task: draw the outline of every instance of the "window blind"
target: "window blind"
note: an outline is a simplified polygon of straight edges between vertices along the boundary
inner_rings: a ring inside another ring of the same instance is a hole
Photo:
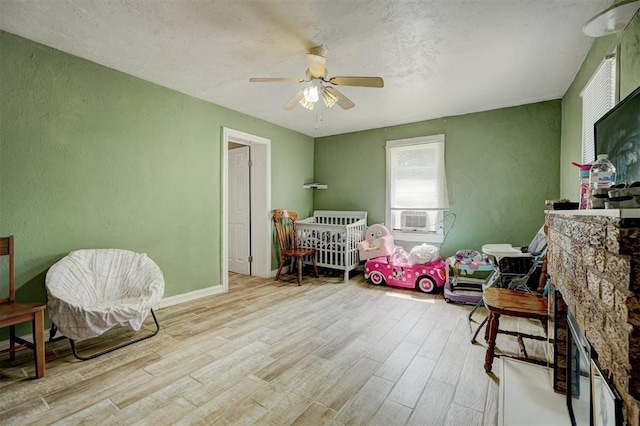
[[[391,141],[387,142],[388,166],[387,172],[388,182],[388,194],[389,208],[393,210],[445,210],[449,208],[446,182],[444,152],[444,135],[434,138],[417,138],[407,141]]]
[[[582,164],[594,162],[596,156],[594,134],[594,123],[613,107],[615,103],[615,91],[616,83],[615,79],[616,71],[616,66],[615,55],[610,55],[602,62],[581,93],[583,107],[582,110]]]

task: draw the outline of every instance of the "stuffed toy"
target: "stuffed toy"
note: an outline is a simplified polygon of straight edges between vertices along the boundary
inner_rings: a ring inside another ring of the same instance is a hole
[[[380,224],[373,224],[365,231],[365,240],[359,243],[359,255],[361,260],[367,260],[379,257],[388,256],[392,255],[396,247],[394,243],[394,239],[387,228]]]

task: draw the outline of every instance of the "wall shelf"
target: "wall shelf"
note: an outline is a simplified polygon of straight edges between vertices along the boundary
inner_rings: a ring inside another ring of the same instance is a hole
[[[328,189],[328,185],[324,184],[316,183],[311,183],[307,184],[303,184],[303,188],[306,189]]]

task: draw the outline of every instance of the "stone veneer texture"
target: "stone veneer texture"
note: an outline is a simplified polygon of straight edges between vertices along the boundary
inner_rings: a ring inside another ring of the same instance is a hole
[[[639,422],[640,398],[640,219],[624,219],[599,216],[583,216],[548,214],[546,220],[549,230],[548,271],[553,283],[561,293],[569,311],[574,313],[577,321],[598,356],[599,364],[607,371],[624,400],[627,413],[631,425]]]

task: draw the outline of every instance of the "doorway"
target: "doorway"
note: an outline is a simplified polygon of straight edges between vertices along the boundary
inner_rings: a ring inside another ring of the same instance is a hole
[[[250,211],[251,189],[250,173],[251,163],[250,146],[229,142],[228,147],[228,195],[228,213],[228,271],[251,276],[251,234]]]
[[[229,226],[231,181],[230,176],[230,158],[235,159],[235,155],[230,156],[230,146],[245,145],[251,158],[251,164],[248,175],[249,179],[248,220],[248,248],[247,257],[251,255],[252,261],[248,274],[266,278],[271,276],[271,239],[270,172],[270,140],[257,136],[224,127],[221,146],[222,178],[221,234],[222,239],[221,268],[223,291],[228,291],[230,232]],[[241,238],[242,234],[233,233]],[[246,225],[237,225],[241,228]],[[233,248],[235,256],[237,251]]]

